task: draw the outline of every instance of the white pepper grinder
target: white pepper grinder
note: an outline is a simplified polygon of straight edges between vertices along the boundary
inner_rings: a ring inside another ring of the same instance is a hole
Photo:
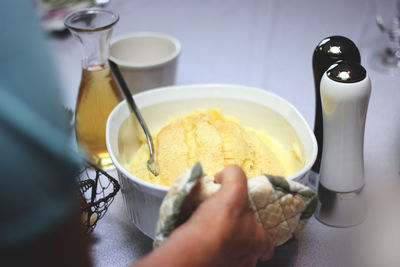
[[[361,223],[366,216],[366,207],[362,192],[364,185],[364,170],[363,149],[365,124],[367,111],[371,90],[371,85],[369,77],[366,71],[359,63],[350,61],[342,61],[331,66],[324,74],[321,80],[320,88],[323,118],[323,145],[324,149],[322,154],[319,185],[318,190],[319,201],[316,213],[317,219],[328,225],[338,227],[348,227]]]

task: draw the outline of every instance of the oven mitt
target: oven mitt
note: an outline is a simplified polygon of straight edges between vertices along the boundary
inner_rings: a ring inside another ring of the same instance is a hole
[[[298,238],[308,220],[312,215],[315,210],[317,203],[317,194],[309,188],[297,182],[291,181],[279,176],[265,175],[261,175],[248,179],[249,203],[251,209],[258,223],[262,225],[265,230],[269,232],[274,242],[275,246],[280,246],[293,237]],[[213,194],[220,188],[220,184],[215,183],[212,178],[204,174],[200,162],[196,164],[179,176],[170,188],[162,203],[156,228],[154,243],[154,247],[160,246],[168,237],[174,229],[185,222],[200,204]]]

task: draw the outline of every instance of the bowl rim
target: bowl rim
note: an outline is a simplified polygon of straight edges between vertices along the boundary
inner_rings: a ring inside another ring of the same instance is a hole
[[[155,68],[172,61],[178,57],[181,51],[181,44],[178,39],[172,36],[163,33],[153,32],[138,32],[136,33],[126,34],[115,38],[111,40],[110,45],[109,58],[122,68],[141,69],[148,69]],[[154,37],[168,41],[174,45],[175,49],[171,54],[165,57],[146,63],[134,63],[130,61],[120,59],[116,57],[111,54],[111,50],[112,46],[118,42],[131,39],[132,38],[136,38],[139,37]]]
[[[158,91],[181,90],[185,88],[202,87],[210,87],[214,88],[216,87],[223,88],[230,87],[264,93],[270,96],[286,103],[298,116],[306,127],[306,131],[311,138],[312,148],[312,153],[309,161],[302,169],[286,178],[286,179],[291,180],[297,177],[303,177],[309,172],[316,159],[318,151],[317,141],[313,132],[305,119],[293,104],[276,94],[266,90],[247,86],[226,84],[193,84],[189,85],[179,85],[156,88],[144,91],[134,95],[135,98],[139,96],[151,94]],[[156,191],[160,193],[165,193],[169,190],[169,186],[157,185],[137,177],[132,174],[121,165],[114,154],[109,140],[110,122],[112,117],[126,104],[126,100],[123,100],[114,108],[107,119],[106,130],[106,145],[110,156],[117,170],[129,179],[134,181],[142,186]]]

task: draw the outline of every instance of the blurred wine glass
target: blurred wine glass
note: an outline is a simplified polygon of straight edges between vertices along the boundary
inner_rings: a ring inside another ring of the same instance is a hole
[[[400,75],[400,0],[375,0],[376,21],[378,26],[382,33],[384,33],[386,41],[386,47],[374,54],[371,60],[372,66],[375,70],[385,73],[395,75]]]
[[[108,5],[110,1],[111,0],[96,0],[94,1],[95,5],[95,6],[102,7],[104,7]]]

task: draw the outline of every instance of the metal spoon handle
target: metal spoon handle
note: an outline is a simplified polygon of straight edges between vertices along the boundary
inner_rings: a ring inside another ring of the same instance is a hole
[[[113,74],[117,80],[124,95],[127,101],[129,106],[136,116],[145,134],[148,144],[150,157],[147,163],[149,170],[156,176],[158,176],[158,172],[155,161],[154,145],[149,131],[147,126],[129,90],[127,85],[121,74],[119,69],[116,63],[109,59],[108,60],[111,70]]]

